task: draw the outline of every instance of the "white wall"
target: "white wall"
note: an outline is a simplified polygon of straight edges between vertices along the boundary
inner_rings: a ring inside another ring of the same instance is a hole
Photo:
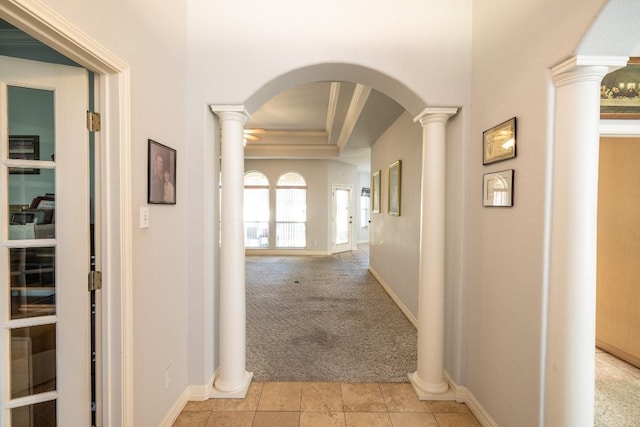
[[[411,116],[405,111],[372,147],[371,162],[371,172],[381,170],[381,212],[371,213],[370,265],[406,306],[417,319],[418,313],[418,283],[420,234],[421,178],[422,166],[421,162],[422,130],[420,124],[414,123]],[[401,160],[401,199],[400,216],[391,216],[388,212],[389,177],[388,166],[397,160]]]
[[[465,234],[468,254],[467,275],[467,387],[500,425],[538,426],[541,420],[544,353],[546,276],[545,265],[548,250],[545,241],[552,145],[554,100],[550,69],[572,54],[589,24],[604,2],[594,1],[584,3],[577,9],[574,4],[549,0],[521,1],[491,0],[474,3],[473,36],[472,111],[468,156],[468,226]],[[488,166],[482,166],[482,131],[514,116],[517,116],[517,158]],[[506,169],[515,169],[514,208],[483,208],[481,202],[482,174]]]
[[[187,226],[190,209],[186,201],[191,191],[199,191],[199,184],[187,186],[189,165],[188,144],[185,137],[186,47],[186,9],[184,3],[161,0],[149,7],[149,2],[137,0],[117,1],[71,2],[65,0],[45,0],[44,2],[67,20],[108,49],[129,65],[131,81],[131,132],[132,196],[133,250],[133,367],[134,425],[157,425],[182,394],[188,384],[187,335]],[[150,229],[137,229],[138,208],[147,204],[147,141],[148,137],[177,150],[177,206],[150,205]],[[170,367],[171,384],[165,389],[165,370]]]

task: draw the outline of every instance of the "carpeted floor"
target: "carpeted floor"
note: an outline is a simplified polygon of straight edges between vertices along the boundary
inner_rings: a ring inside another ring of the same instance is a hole
[[[368,270],[368,252],[362,250],[328,256],[246,256],[247,307],[247,368],[254,373],[254,380],[261,381],[407,382],[407,374],[416,370],[416,330]]]
[[[640,378],[640,369],[633,366],[599,349],[596,352],[595,420],[594,427],[636,427],[640,425]]]

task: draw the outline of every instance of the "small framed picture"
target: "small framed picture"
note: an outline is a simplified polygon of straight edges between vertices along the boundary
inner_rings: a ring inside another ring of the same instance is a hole
[[[388,166],[389,171],[388,182],[389,180],[388,214],[396,216],[400,216],[401,196],[401,161],[400,159]]]
[[[603,79],[601,84],[600,103],[601,119],[640,119],[640,57],[631,57],[628,62],[627,66],[606,75]]]
[[[176,150],[149,139],[148,142],[148,203],[153,204],[176,204]]]
[[[496,172],[483,174],[483,206],[488,207],[509,207],[513,206],[513,191],[514,169]]]
[[[505,160],[516,157],[516,118],[514,117],[483,132],[483,164],[485,165]]]
[[[372,213],[380,213],[380,194],[381,172],[382,171],[378,170],[372,173],[372,186],[371,197]]]

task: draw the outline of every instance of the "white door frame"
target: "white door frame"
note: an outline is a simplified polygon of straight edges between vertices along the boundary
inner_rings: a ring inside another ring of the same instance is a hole
[[[39,0],[5,0],[0,3],[0,17],[25,32],[68,57],[97,75],[99,83],[96,87],[98,111],[102,113],[102,131],[96,135],[96,151],[101,164],[95,166],[100,172],[100,200],[96,200],[96,212],[101,218],[99,233],[102,237],[98,251],[102,256],[97,262],[101,263],[103,274],[102,306],[103,416],[102,425],[133,425],[133,397],[132,284],[131,196],[130,133],[130,79],[128,65],[74,27]]]

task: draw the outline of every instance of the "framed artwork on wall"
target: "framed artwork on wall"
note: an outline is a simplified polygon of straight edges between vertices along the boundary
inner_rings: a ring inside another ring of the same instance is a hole
[[[148,142],[148,203],[153,204],[176,204],[176,150],[149,139]]]
[[[380,184],[381,180],[380,177],[382,171],[378,170],[372,173],[372,177],[371,200],[371,213],[380,213]]]
[[[390,165],[389,164],[388,171],[389,176],[388,179],[389,188],[388,207],[388,214],[396,216],[400,216],[401,196],[401,160],[398,160]]]
[[[486,165],[516,157],[516,118],[514,117],[483,132],[483,164]]]
[[[606,119],[640,119],[640,57],[631,57],[627,66],[606,75],[601,82],[600,107],[601,118]]]
[[[514,169],[496,172],[483,174],[483,206],[488,207],[509,207],[513,206],[513,187]]]

